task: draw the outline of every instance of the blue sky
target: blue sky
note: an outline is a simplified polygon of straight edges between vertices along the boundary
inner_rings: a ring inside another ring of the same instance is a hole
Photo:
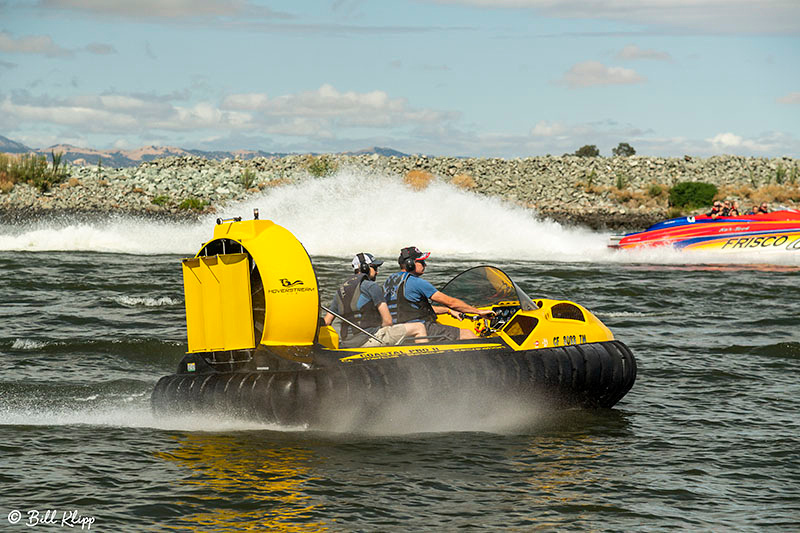
[[[800,0],[402,0],[268,1],[246,0],[0,0],[0,134],[38,149],[59,143],[102,149],[163,145],[205,149],[255,149],[280,152],[338,152],[380,145],[411,153],[460,156],[517,157],[571,153],[584,144],[595,144],[605,156],[620,142],[632,144],[639,154],[661,156],[733,154],[752,156],[800,156]]]

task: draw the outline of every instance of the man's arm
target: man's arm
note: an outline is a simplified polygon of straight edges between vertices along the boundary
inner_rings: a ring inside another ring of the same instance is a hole
[[[492,311],[488,310],[481,310],[468,304],[465,302],[457,298],[449,296],[437,290],[430,298],[433,301],[443,305],[450,309],[464,313],[476,314],[482,316],[492,314]],[[434,310],[438,312],[435,307]]]
[[[324,322],[326,326],[330,326],[335,318],[334,315],[329,312],[324,316]]]
[[[392,326],[392,318],[391,314],[388,309],[386,302],[382,302],[376,307],[381,317],[382,323],[381,322],[382,327],[388,326]]]

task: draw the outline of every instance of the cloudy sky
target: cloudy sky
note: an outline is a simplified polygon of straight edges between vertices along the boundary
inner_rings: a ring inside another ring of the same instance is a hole
[[[379,145],[410,153],[510,157],[571,153],[584,144],[595,144],[605,156],[620,142],[629,142],[639,154],[671,156],[728,154],[800,157],[800,0],[333,0],[0,0],[0,134],[36,148],[62,143],[102,149],[130,149],[152,144],[204,149],[337,152]]]

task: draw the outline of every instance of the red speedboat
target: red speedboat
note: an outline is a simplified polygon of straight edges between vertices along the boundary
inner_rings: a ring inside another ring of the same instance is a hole
[[[609,245],[613,248],[626,249],[646,247],[669,246],[680,249],[732,252],[795,252],[800,254],[800,211],[791,209],[761,214],[712,218],[707,215],[702,215],[676,218],[660,222],[642,231],[614,237]]]

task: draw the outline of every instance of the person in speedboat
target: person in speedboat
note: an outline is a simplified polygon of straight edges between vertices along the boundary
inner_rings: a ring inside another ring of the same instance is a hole
[[[330,307],[323,319],[326,325],[331,325],[335,318],[334,312],[364,330],[360,331],[343,320],[340,335],[340,347],[345,348],[376,346],[382,344],[397,345],[407,337],[424,337],[426,333],[423,323],[398,324],[393,325],[382,288],[375,282],[379,267],[383,264],[383,260],[377,260],[371,253],[357,253],[352,262],[354,275],[347,279],[337,290]],[[365,331],[374,337],[367,335]]]
[[[478,309],[457,298],[449,296],[439,291],[429,282],[420,278],[425,272],[429,252],[421,252],[417,247],[406,247],[401,250],[398,262],[402,270],[389,276],[383,285],[385,298],[390,312],[397,323],[404,324],[423,323],[429,337],[451,340],[478,338],[471,329],[463,329],[438,323],[435,315],[447,313],[459,319],[462,313],[469,313],[483,317],[493,315],[492,311]],[[440,305],[432,305],[431,301],[435,303]]]
[[[708,214],[712,219],[714,219],[718,218],[721,214],[722,207],[722,203],[719,201],[714,201],[713,206],[712,208]]]

